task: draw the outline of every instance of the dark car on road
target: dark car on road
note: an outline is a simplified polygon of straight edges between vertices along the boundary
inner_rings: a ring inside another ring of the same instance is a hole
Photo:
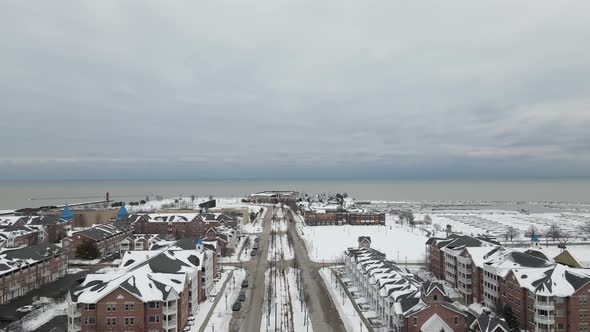
[[[249,285],[249,283],[247,279],[244,279],[242,282],[241,287],[243,288],[247,288]]]
[[[246,299],[246,293],[243,291],[242,290],[239,294],[238,300],[241,302],[245,301]]]
[[[256,256],[257,254],[257,250],[255,249],[253,249],[250,254],[252,256]]]
[[[239,302],[235,302],[232,307],[232,310],[235,311],[239,311],[241,308],[241,303]]]
[[[258,243],[260,240],[259,236],[258,238],[257,236],[254,240],[255,243]]]

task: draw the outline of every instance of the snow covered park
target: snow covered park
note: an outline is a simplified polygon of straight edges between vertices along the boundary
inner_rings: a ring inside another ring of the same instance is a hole
[[[294,258],[293,249],[291,244],[288,239],[287,235],[284,234],[280,235],[271,235],[271,239],[269,242],[268,256],[267,257],[268,261],[271,261],[275,259],[279,260],[290,260]]]
[[[385,253],[389,259],[396,261],[412,263],[423,263],[425,258],[425,243],[427,239],[426,233],[416,228],[412,229],[398,224],[392,219],[386,220],[386,225],[354,226],[350,225],[332,226],[306,226],[303,222],[303,218],[297,218],[297,230],[304,241],[308,250],[309,259],[318,262],[329,262],[341,260],[344,252],[347,248],[358,246],[358,237],[363,236],[370,236],[372,242],[371,247]]]

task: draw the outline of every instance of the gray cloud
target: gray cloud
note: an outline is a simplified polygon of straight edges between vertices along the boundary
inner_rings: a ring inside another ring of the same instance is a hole
[[[449,3],[384,1],[303,1],[237,2],[233,1],[199,2],[111,1],[79,2],[57,1],[37,3],[5,1],[0,4],[0,178],[39,177],[157,177],[356,176],[423,176],[590,175],[587,166],[590,159],[588,130],[590,121],[590,47],[587,41],[590,18],[590,3],[579,1],[496,2],[484,4],[466,0]]]

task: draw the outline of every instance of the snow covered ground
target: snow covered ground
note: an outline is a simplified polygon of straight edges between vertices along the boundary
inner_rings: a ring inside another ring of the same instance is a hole
[[[303,295],[303,290],[299,281],[299,269],[288,268],[287,270],[280,270],[270,269],[265,272],[265,296],[261,328],[260,332],[273,331],[314,331],[309,318],[308,310]],[[275,316],[276,318],[276,330],[275,327]]]
[[[319,272],[325,284],[329,294],[339,313],[347,332],[365,331],[369,331],[359,316],[352,303],[337,281],[333,276],[330,268],[322,268]]]
[[[218,306],[223,306],[225,309],[225,294],[228,293],[228,307],[234,302],[229,303],[229,298],[234,289],[238,287],[245,274],[245,270],[236,270],[230,267],[225,267],[223,272],[221,274],[221,279],[214,284],[214,291],[217,295],[217,297],[221,296],[223,298],[218,302]],[[191,332],[195,332],[199,331],[208,314],[213,308],[215,298],[211,298],[198,305],[196,312],[193,313],[194,321],[194,325],[191,326]],[[221,289],[227,280],[230,274],[232,274],[232,279],[228,281],[225,289],[222,294]],[[240,278],[240,280],[236,280],[236,276]],[[211,318],[213,320],[213,314]],[[229,319],[231,320],[231,315]]]
[[[287,227],[288,227],[287,223],[284,219],[280,219],[273,222],[271,222],[272,227],[271,230],[272,232],[279,233],[283,233],[287,232]]]
[[[341,260],[344,252],[347,248],[358,246],[358,236],[371,236],[371,247],[385,253],[389,259],[402,262],[415,263],[423,263],[425,258],[425,243],[427,239],[426,234],[417,228],[412,229],[395,223],[394,219],[386,220],[386,225],[354,226],[348,225],[334,226],[306,226],[303,222],[303,218],[298,215],[296,228],[305,241],[310,259],[317,262],[325,261],[329,262]]]
[[[240,262],[240,258],[239,256],[240,252],[245,245],[246,245],[247,241],[250,237],[248,236],[243,236],[240,240],[236,248],[231,256],[223,257],[219,257],[219,262],[222,263],[238,263]]]
[[[281,235],[271,235],[271,238],[269,242],[268,256],[268,261],[272,261],[276,256],[277,260],[290,260],[294,258],[293,250],[291,244],[288,240],[286,233]]]
[[[249,236],[249,240],[241,255],[239,261],[244,262],[249,261],[251,260],[251,256],[250,254],[254,244],[254,238],[257,236],[251,235]]]
[[[65,299],[63,300],[57,301],[53,299],[45,297],[41,297],[40,299],[36,301],[32,304],[36,309],[23,317],[22,322],[23,331],[32,331],[40,327],[55,317],[58,316],[67,314],[67,303]]]
[[[577,234],[579,227],[585,223],[590,222],[590,214],[584,213],[571,213],[567,212],[559,213],[538,213],[524,214],[516,211],[494,210],[442,210],[429,213],[432,219],[433,225],[438,223],[443,231],[449,224],[452,228],[453,232],[460,232],[464,234],[471,235],[486,234],[497,237],[502,240],[503,235],[508,227],[513,227],[520,231],[519,238],[524,240],[528,240],[523,233],[533,225],[535,225],[541,234],[553,224],[557,224],[562,230]],[[422,213],[420,214],[415,214],[416,220],[422,220],[426,214]]]
[[[242,290],[241,285],[242,280],[246,277],[246,270],[240,269],[235,271],[230,282],[229,281],[223,294],[219,294],[216,296],[221,296],[222,298],[214,309],[213,313],[210,318],[205,328],[205,331],[229,331],[229,326],[233,315],[232,308],[233,303],[237,301],[240,290]],[[226,293],[227,295],[227,307],[226,304]]]

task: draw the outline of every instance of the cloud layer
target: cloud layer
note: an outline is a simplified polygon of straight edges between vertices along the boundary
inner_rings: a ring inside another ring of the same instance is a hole
[[[354,176],[388,177],[503,176],[590,176],[590,43],[590,4],[586,1],[498,1],[483,3],[464,0],[449,2],[355,1],[216,1],[212,2],[100,1],[57,1],[45,2],[4,1],[0,6],[0,178],[221,177],[275,177]]]

